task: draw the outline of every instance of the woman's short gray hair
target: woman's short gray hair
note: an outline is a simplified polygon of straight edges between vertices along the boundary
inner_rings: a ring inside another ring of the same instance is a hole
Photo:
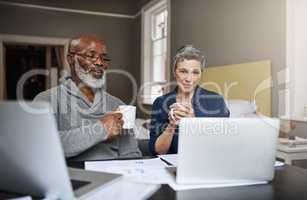
[[[193,47],[192,45],[186,45],[178,49],[174,58],[174,71],[176,66],[176,65],[184,60],[196,60],[200,62],[202,66],[201,67],[202,71],[206,66],[207,60],[203,53],[198,49]]]

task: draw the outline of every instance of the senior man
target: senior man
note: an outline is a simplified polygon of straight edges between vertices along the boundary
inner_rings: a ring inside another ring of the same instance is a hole
[[[138,147],[136,139],[134,137],[133,130],[126,130],[122,129],[123,122],[121,113],[116,112],[119,106],[124,104],[121,100],[107,93],[104,89],[104,76],[106,71],[109,66],[110,59],[108,57],[106,46],[104,42],[95,36],[83,35],[76,38],[71,39],[67,56],[67,60],[70,66],[71,72],[71,76],[65,78],[59,86],[50,89],[39,94],[33,101],[47,101],[51,104],[55,113],[62,145],[67,158],[72,158],[72,160],[94,160],[124,158],[140,157],[141,153]]]

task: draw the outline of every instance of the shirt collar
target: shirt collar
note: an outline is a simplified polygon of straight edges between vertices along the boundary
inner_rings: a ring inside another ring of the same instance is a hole
[[[93,103],[87,100],[87,99],[79,89],[78,87],[72,79],[72,78],[68,76],[63,80],[62,84],[64,87],[67,93],[76,97],[83,100],[89,107],[95,107],[100,103],[101,103],[102,98],[103,94],[103,89],[98,89],[94,90],[95,96],[94,101]]]

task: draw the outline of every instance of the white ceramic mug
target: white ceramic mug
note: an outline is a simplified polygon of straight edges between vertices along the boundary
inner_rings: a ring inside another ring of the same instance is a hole
[[[172,119],[176,121],[176,124],[179,125],[180,121],[181,120],[175,120],[174,112],[174,109],[177,107],[183,106],[187,106],[190,107],[190,104],[182,103],[175,103],[171,105],[170,112],[169,114]]]
[[[123,129],[133,129],[135,125],[136,111],[136,107],[134,106],[126,105],[123,105],[119,106],[119,111],[122,113],[124,122]]]

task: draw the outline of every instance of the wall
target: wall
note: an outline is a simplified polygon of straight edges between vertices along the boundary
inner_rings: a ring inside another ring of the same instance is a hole
[[[136,27],[135,19],[117,18],[62,12],[2,5],[0,3],[0,33],[5,34],[13,34],[37,36],[59,37],[68,38],[80,33],[92,33],[102,37],[106,41],[111,58],[112,58],[111,69],[123,69],[132,74],[133,77],[139,79],[137,61],[139,57],[134,51],[138,38],[135,37]],[[94,1],[90,4],[80,0],[73,4],[74,1],[67,0],[65,1],[57,1],[43,2],[50,6],[62,6],[68,8],[74,4],[73,8],[89,10],[95,7],[100,9],[101,12],[112,12],[126,14],[136,14],[136,8],[140,1],[133,0],[125,1],[121,0],[111,1]],[[128,79],[118,75],[111,75],[108,81],[108,91],[112,94],[122,99],[127,103],[131,100],[132,86]],[[41,1],[20,1],[18,2],[28,2],[41,4]]]
[[[243,63],[248,62],[268,59],[272,60],[272,68],[274,85],[272,95],[272,112],[274,116],[278,116],[278,107],[279,103],[278,92],[283,86],[277,85],[277,73],[285,68],[286,36],[286,5],[285,0],[194,0],[189,1],[181,0],[172,0],[171,9],[172,55],[174,55],[175,50],[185,44],[193,44],[204,51],[208,57],[208,62],[209,66]]]
[[[305,138],[307,138],[307,123],[305,122],[303,122],[295,121],[296,127],[291,134],[293,134],[293,135]]]

